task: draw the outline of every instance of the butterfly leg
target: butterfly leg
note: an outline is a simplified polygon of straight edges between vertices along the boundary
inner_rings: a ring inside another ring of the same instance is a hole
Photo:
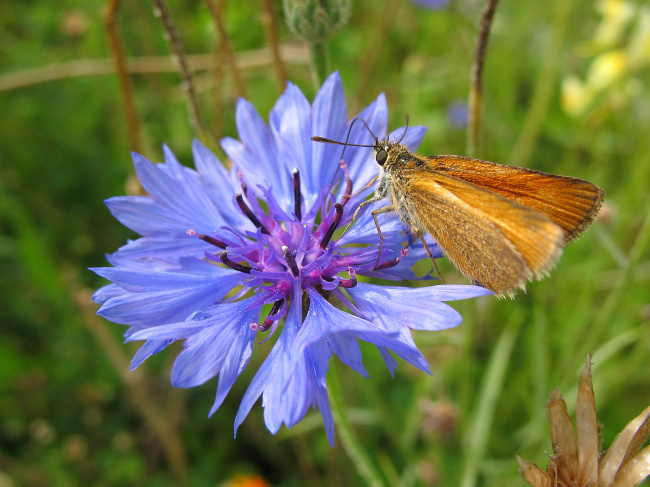
[[[362,192],[369,188],[377,181],[378,177],[379,176],[376,176],[370,180],[364,187],[357,192],[351,195],[350,196],[350,197],[354,197],[358,195]]]
[[[441,282],[447,284],[443,277],[436,264],[435,259],[427,243],[424,238],[423,233],[418,228],[412,227],[412,231],[414,238],[419,238],[422,242],[427,253],[433,265],[441,280]]]
[[[380,242],[377,260],[373,269],[376,270],[379,265],[380,260],[383,247],[383,237],[377,217],[378,214],[391,212],[396,209],[392,206],[385,206],[372,211],[373,220],[376,226],[379,237]],[[372,203],[372,200],[367,201]]]
[[[370,204],[374,203],[383,199],[383,196],[380,197],[374,196],[369,200],[365,201],[360,204],[355,211],[350,222],[346,227],[341,235],[336,241],[340,240],[347,232],[355,221],[360,210],[364,207]],[[374,216],[374,211],[373,214]]]

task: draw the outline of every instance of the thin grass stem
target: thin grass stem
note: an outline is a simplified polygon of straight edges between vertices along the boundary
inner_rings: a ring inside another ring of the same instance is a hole
[[[476,157],[481,151],[481,135],[483,92],[483,88],[482,77],[489,37],[490,29],[494,15],[497,6],[498,0],[487,0],[480,22],[479,30],[472,69],[470,79],[471,83],[468,104],[467,150],[470,157]]]

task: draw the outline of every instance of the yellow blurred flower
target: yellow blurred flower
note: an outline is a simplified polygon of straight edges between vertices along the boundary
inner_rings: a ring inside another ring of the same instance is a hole
[[[634,69],[640,69],[650,64],[650,8],[646,6],[640,9],[637,17],[636,26],[631,35],[628,49],[631,67]]]
[[[607,49],[615,45],[621,41],[628,25],[635,13],[635,9],[632,4],[623,0],[604,0],[598,4],[598,9],[602,15],[602,20],[597,29],[592,42],[595,48],[603,49]]]
[[[601,21],[590,41],[584,44],[580,52],[583,57],[591,58],[584,81],[575,74],[567,74],[561,84],[561,104],[565,111],[572,116],[580,116],[589,113],[593,109],[601,107],[605,113],[613,109],[621,108],[633,100],[635,91],[633,86],[638,83],[636,77],[640,71],[650,65],[650,7],[622,0],[605,0],[599,3],[598,9],[602,15]]]
[[[566,112],[574,116],[583,114],[589,109],[599,95],[605,92],[618,81],[625,76],[629,62],[626,54],[621,48],[598,55],[592,62],[587,73],[586,82],[582,82],[576,75],[567,75],[562,82],[561,103]]]
[[[624,75],[628,66],[628,61],[626,53],[620,49],[604,52],[595,58],[589,68],[586,84],[593,89],[598,91],[603,90],[614,83]]]
[[[597,423],[591,371],[591,356],[588,356],[586,364],[580,377],[577,402],[576,419],[577,438],[567,411],[567,406],[558,388],[552,391],[546,408],[550,426],[554,454],[549,456],[549,463],[545,471],[534,464],[517,457],[520,467],[520,472],[526,481],[534,487],[635,487],[650,475],[650,446],[639,451],[650,433],[650,407],[646,408],[639,416],[632,420],[616,438],[607,452],[601,456],[601,441],[600,434],[602,426]]]
[[[593,95],[588,93],[583,82],[576,75],[568,75],[562,80],[561,91],[561,103],[565,111],[571,115],[578,115],[584,112],[591,100]]]

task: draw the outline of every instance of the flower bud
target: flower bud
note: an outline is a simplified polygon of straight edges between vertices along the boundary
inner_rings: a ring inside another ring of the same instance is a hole
[[[339,32],[346,23],[349,17],[350,7],[350,0],[284,0],[283,4],[285,16],[289,29],[307,42],[314,43],[322,43],[327,41]]]

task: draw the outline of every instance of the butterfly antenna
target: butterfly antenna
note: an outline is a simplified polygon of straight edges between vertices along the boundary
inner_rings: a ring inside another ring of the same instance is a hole
[[[351,121],[345,141],[345,145],[341,153],[340,160],[343,160],[344,152],[345,154],[346,146],[350,144],[348,143],[351,133],[352,129],[354,125],[359,119],[355,118]]]
[[[376,143],[377,143],[378,139],[377,137],[370,128],[366,121],[364,119],[360,119],[373,138],[374,138]]]
[[[407,113],[405,116],[405,123],[406,121],[405,129],[401,137],[397,143],[397,144],[401,143],[407,132],[409,123],[409,116]]]
[[[351,131],[355,123],[358,119],[356,118],[351,121],[345,141],[339,160],[342,162],[343,161],[343,157],[346,149],[349,144],[348,141],[350,137],[351,133]],[[329,188],[332,188],[336,179],[339,170],[341,166],[339,165],[333,175],[332,180],[329,185]]]
[[[374,148],[378,140],[364,119],[356,118],[352,120],[346,141],[346,142],[342,142],[318,136],[312,136],[311,140],[324,143],[329,143],[347,146],[366,147],[370,148]],[[375,144],[366,145],[362,144],[355,144],[347,142],[349,139],[351,132],[352,126],[357,120],[361,120],[361,121],[373,137],[375,140]]]
[[[355,144],[337,141],[330,139],[318,136],[314,136],[310,139],[317,142],[335,144],[347,146],[352,146],[361,147],[374,148],[374,144],[370,145]]]

